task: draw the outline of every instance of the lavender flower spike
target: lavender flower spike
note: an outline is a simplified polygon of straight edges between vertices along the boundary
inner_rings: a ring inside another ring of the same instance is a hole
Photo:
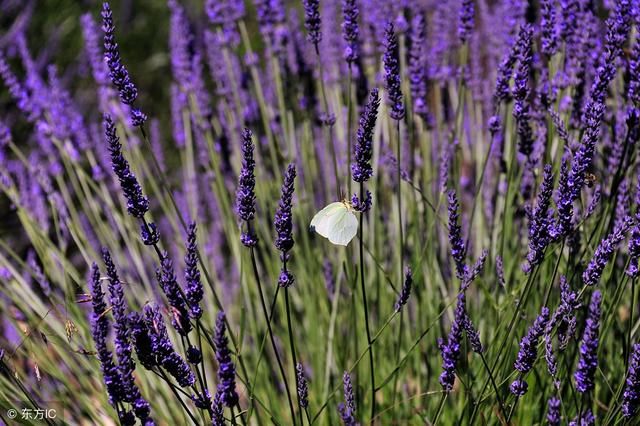
[[[114,86],[118,89],[122,102],[128,105],[132,106],[137,97],[137,89],[131,80],[128,71],[121,61],[118,44],[115,40],[115,27],[113,23],[112,11],[108,2],[104,2],[102,10],[104,40],[105,60],[109,69],[109,75]],[[132,108],[131,112],[132,124],[135,126],[141,126],[146,120],[146,116],[138,109]]]
[[[561,421],[561,416],[560,411],[561,403],[560,399],[554,396],[549,399],[547,404],[548,408],[546,419],[549,426],[559,426]]]
[[[522,339],[520,343],[520,348],[517,359],[514,364],[514,368],[521,373],[520,376],[529,372],[532,368],[538,353],[538,344],[539,340],[542,335],[549,320],[549,308],[543,307],[540,314],[529,329],[527,333]],[[517,396],[522,396],[527,392],[528,386],[527,382],[520,377],[511,384],[510,389],[513,394]]]
[[[92,334],[95,344],[97,356],[100,362],[102,373],[110,403],[114,406],[118,403],[124,400],[122,385],[120,374],[114,362],[112,354],[107,345],[107,339],[109,331],[109,320],[106,314],[107,307],[104,298],[104,293],[101,286],[99,267],[94,263],[91,268],[91,281],[92,304],[93,312],[91,316]]]
[[[412,271],[408,267],[405,276],[405,280],[402,287],[400,294],[397,301],[395,305],[395,312],[401,312],[402,308],[407,302],[409,298],[411,291],[413,280]]]
[[[527,273],[531,272],[532,268],[538,265],[542,262],[545,250],[550,241],[549,228],[549,211],[551,198],[553,190],[553,174],[551,165],[546,165],[544,169],[543,180],[541,184],[537,199],[537,204],[529,216],[529,250],[527,256],[527,263],[523,266],[523,270]]]
[[[303,0],[305,15],[305,27],[308,33],[307,35],[308,41],[312,43],[317,51],[318,46],[322,39],[321,24],[321,20],[319,8],[319,0]]]
[[[475,13],[474,8],[474,0],[463,0],[459,14],[458,32],[458,36],[462,44],[467,42],[474,25],[474,17]]]
[[[296,377],[297,389],[299,400],[300,405],[303,409],[308,407],[308,390],[307,379],[306,379],[303,365],[301,363],[297,363],[296,368]]]
[[[631,224],[631,217],[627,217],[614,228],[613,232],[600,242],[587,268],[582,275],[583,281],[585,285],[592,286],[598,283],[605,267],[624,238]]]
[[[551,0],[541,0],[540,4],[541,24],[540,22],[541,29],[542,51],[547,56],[552,56],[557,52],[559,44],[558,36],[555,25],[556,25],[556,19],[555,2]]]
[[[231,353],[228,347],[228,340],[226,334],[226,320],[225,313],[221,311],[217,315],[214,337],[214,342],[216,357],[218,364],[218,377],[221,394],[221,399],[224,405],[228,407],[233,407],[238,404],[238,395],[236,391],[235,372],[235,367],[231,358]]]
[[[281,196],[274,220],[274,224],[276,231],[276,236],[275,245],[281,253],[282,267],[279,280],[279,285],[286,288],[292,285],[294,280],[293,276],[286,266],[290,251],[294,245],[294,241],[292,232],[293,228],[292,217],[292,201],[294,190],[294,182],[296,175],[296,169],[293,163],[288,166],[284,179],[281,192]]]
[[[576,383],[576,390],[581,393],[585,393],[594,388],[594,376],[598,361],[597,354],[599,339],[599,332],[601,309],[601,293],[596,290],[592,296],[591,302],[589,306],[589,310],[580,348],[580,359],[574,376]]]
[[[185,273],[184,271],[186,286],[185,295],[191,318],[198,319],[202,316],[202,308],[200,304],[204,295],[200,272],[198,268],[198,263],[199,259],[196,238],[196,224],[193,222],[189,224],[187,239],[187,252],[185,258]]]
[[[460,354],[460,345],[464,326],[464,322],[466,317],[464,293],[459,293],[453,321],[451,328],[446,340],[438,339],[438,345],[441,352],[442,360],[442,372],[439,378],[439,381],[445,391],[448,392],[452,390],[455,379],[455,372]]]
[[[353,392],[353,388],[351,380],[349,373],[345,371],[343,375],[343,382],[344,394],[345,402],[339,404],[338,409],[341,418],[345,426],[356,426],[356,422],[355,418],[356,414],[356,410],[355,397]]]
[[[149,201],[144,195],[135,175],[129,168],[129,164],[122,154],[122,147],[117,136],[114,122],[109,115],[104,115],[104,128],[109,151],[111,156],[112,167],[114,172],[120,181],[121,187],[127,200],[127,210],[133,217],[142,218],[149,208]]]
[[[465,263],[464,259],[465,253],[465,244],[462,237],[460,226],[458,222],[459,216],[458,212],[459,208],[458,201],[454,190],[450,190],[448,193],[448,216],[449,240],[451,247],[451,253],[456,266],[456,276],[462,281],[465,279],[468,273],[468,267]]]
[[[386,26],[385,31],[385,50],[383,58],[385,73],[385,79],[387,94],[387,99],[391,110],[390,115],[392,119],[400,121],[405,117],[405,110],[401,88],[400,68],[398,47],[396,35],[395,36],[393,23],[389,21]]]
[[[356,0],[342,0],[342,7],[343,17],[342,30],[343,38],[345,42],[344,57],[350,67],[359,57],[359,32],[358,21],[359,11]]]
[[[373,88],[370,93],[368,101],[360,117],[359,122],[354,150],[354,157],[355,161],[351,166],[352,175],[355,182],[364,182],[370,179],[373,173],[371,164],[371,160],[373,153],[373,137],[380,101],[377,88]]]
[[[253,230],[251,222],[255,215],[255,178],[254,174],[255,170],[255,162],[253,156],[254,146],[252,140],[252,132],[248,129],[244,129],[242,136],[242,144],[243,162],[239,178],[238,188],[236,194],[236,208],[239,219],[246,222],[247,230],[241,234],[241,242],[248,247],[254,247],[257,243],[257,236]]]
[[[533,30],[530,25],[525,25],[521,28],[517,44],[519,53],[518,58],[519,64],[514,77],[515,85],[513,95],[515,100],[513,110],[513,115],[517,122],[518,146],[518,152],[529,158],[533,151],[533,136],[530,121],[531,118],[529,100],[530,96],[529,77],[533,57],[532,50],[532,42]]]
[[[195,381],[195,377],[186,361],[176,352],[169,338],[163,317],[157,307],[153,307],[147,305],[145,308],[145,320],[152,344],[152,352],[157,358],[157,363],[173,377],[174,377],[180,386],[185,387],[193,385]]]
[[[161,265],[156,271],[156,275],[159,283],[168,301],[171,308],[172,319],[172,323],[174,327],[181,335],[186,336],[191,330],[191,324],[189,320],[189,311],[181,289],[178,283],[174,270],[173,263],[166,251],[161,254]]]
[[[636,415],[640,402],[640,344],[636,343],[633,346],[629,363],[629,372],[628,370],[623,396],[622,413],[625,418],[630,418]]]

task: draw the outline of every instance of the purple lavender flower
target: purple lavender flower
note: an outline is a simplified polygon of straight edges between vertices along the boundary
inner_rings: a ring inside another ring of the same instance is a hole
[[[242,146],[243,160],[242,167],[239,178],[238,188],[236,194],[236,207],[239,219],[247,223],[247,230],[241,234],[241,240],[244,245],[251,248],[257,244],[257,236],[253,230],[251,222],[255,215],[255,175],[254,177],[255,163],[253,156],[254,146],[252,140],[252,132],[248,129],[244,129],[242,136]]]
[[[395,312],[401,312],[402,308],[408,301],[410,295],[413,282],[413,277],[411,269],[407,268],[405,275],[405,279],[401,290],[395,305]]]
[[[292,201],[294,190],[294,182],[296,175],[296,170],[295,166],[292,162],[288,167],[284,177],[279,205],[274,218],[274,225],[277,233],[275,245],[286,257],[286,253],[293,247],[294,243],[292,232]]]
[[[212,405],[212,411],[211,415],[212,419],[212,426],[224,426],[225,422],[223,408],[222,395],[221,386],[218,386],[217,390],[214,397]]]
[[[570,423],[569,421],[569,426],[595,426],[595,417],[591,409],[587,409],[581,416],[575,417]]]
[[[187,90],[191,88],[192,73],[191,62],[191,54],[193,50],[193,36],[188,18],[184,9],[176,0],[169,0],[168,4],[170,11],[169,47],[172,73],[175,80],[183,90]]]
[[[637,217],[631,230],[628,244],[629,260],[629,265],[626,272],[630,277],[635,278],[640,274],[639,262],[640,256],[640,224],[638,221]]]
[[[456,266],[456,274],[459,280],[464,281],[464,280],[468,273],[468,267],[465,262],[464,258],[465,254],[465,244],[462,237],[460,226],[458,222],[459,218],[459,207],[457,198],[454,190],[450,190],[448,193],[448,216],[449,240],[451,247],[451,253]]]
[[[559,43],[558,39],[558,35],[556,31],[556,17],[555,2],[551,0],[541,0],[540,5],[541,23],[540,21],[542,46],[542,52],[549,57],[554,55],[557,51]]]
[[[441,352],[442,360],[442,372],[439,378],[439,381],[445,391],[448,392],[452,390],[455,379],[455,371],[460,355],[460,346],[465,318],[466,318],[464,293],[459,293],[454,315],[454,320],[452,324],[446,340],[442,339],[438,339],[438,345]]]
[[[345,402],[339,404],[338,409],[340,415],[344,425],[347,426],[354,426],[357,424],[355,418],[356,414],[356,410],[355,397],[353,392],[353,388],[351,380],[349,373],[345,371],[343,375],[343,385]]]
[[[159,365],[156,355],[153,352],[153,343],[148,326],[143,315],[137,312],[132,312],[129,316],[128,320],[131,332],[131,336],[138,360],[146,369],[151,369]]]
[[[308,390],[307,379],[306,379],[303,365],[301,363],[297,363],[296,368],[296,378],[297,390],[299,401],[300,406],[306,409],[308,406]]]
[[[629,369],[627,375],[625,386],[623,394],[622,413],[625,418],[630,418],[636,415],[640,401],[640,344],[636,343],[632,348],[629,364]]]
[[[181,387],[185,387],[192,386],[195,382],[195,377],[188,364],[175,350],[168,336],[168,333],[162,316],[157,306],[153,307],[147,305],[144,310],[147,326],[152,344],[152,350],[157,358],[157,363],[173,377],[174,377]]]
[[[186,336],[191,330],[191,324],[189,320],[189,311],[181,289],[178,283],[174,270],[173,263],[166,251],[161,254],[161,265],[156,271],[157,278],[171,308],[172,323],[174,327],[181,335]]]
[[[514,101],[513,115],[517,122],[518,144],[518,152],[529,158],[533,151],[533,139],[532,130],[530,124],[530,108],[529,99],[531,95],[529,85],[529,76],[532,63],[532,39],[533,31],[532,27],[524,24],[521,28],[518,40],[518,60],[519,64],[516,70],[514,79],[515,85],[513,94],[515,102]]]
[[[462,0],[462,4],[459,12],[459,16],[458,29],[458,36],[462,44],[466,43],[469,38],[470,34],[473,29],[474,23],[474,17],[475,13],[473,0]]]
[[[561,403],[560,399],[554,396],[548,399],[547,405],[548,407],[546,419],[549,426],[559,426],[561,421],[561,415],[560,411]]]
[[[359,59],[359,30],[358,23],[359,9],[356,0],[342,0],[343,23],[341,24],[343,37],[345,43],[344,58],[350,66]]]
[[[100,277],[100,273],[97,265],[93,263],[91,269],[91,281],[92,302],[93,312],[91,316],[92,334],[95,344],[97,356],[100,362],[102,373],[110,403],[114,406],[124,400],[122,381],[119,370],[114,362],[113,356],[107,345],[107,338],[109,331],[109,321],[107,315],[107,307],[104,298],[104,293],[101,286]]]
[[[8,89],[11,96],[16,103],[19,109],[25,113],[29,121],[35,122],[40,114],[40,109],[32,100],[26,88],[17,78],[10,68],[2,51],[0,51],[0,76]]]
[[[279,280],[279,285],[286,288],[292,285],[294,280],[293,276],[287,268],[287,261],[289,258],[289,252],[292,248],[294,244],[293,234],[292,207],[292,200],[294,192],[294,182],[296,175],[296,170],[295,166],[292,162],[287,169],[281,191],[281,196],[274,220],[274,225],[276,229],[276,234],[275,246],[280,251],[280,255],[282,262],[282,268]]]
[[[126,305],[122,285],[108,250],[103,247],[102,254],[109,282],[108,288],[110,293],[110,302],[114,318],[115,340],[116,356],[118,360],[118,368],[120,375],[125,402],[133,402],[136,398],[135,394],[137,390],[133,381],[133,372],[135,365],[131,356],[130,335],[127,322]]]
[[[396,36],[394,32],[394,27],[392,22],[388,21],[385,30],[385,52],[383,58],[385,73],[385,79],[387,94],[387,100],[391,110],[390,113],[391,118],[398,121],[404,119],[405,111],[401,86],[400,69],[398,47]]]
[[[613,231],[613,232],[600,242],[590,262],[582,276],[584,284],[587,285],[592,286],[598,283],[601,277],[605,267],[622,241],[623,241],[631,224],[631,218],[627,216]]]
[[[520,43],[514,43],[509,49],[498,66],[495,89],[493,96],[494,108],[498,109],[500,102],[510,99],[510,94],[509,83],[513,73],[513,69],[518,57],[519,52],[518,51]],[[495,124],[499,123],[499,117],[495,116]],[[519,37],[524,35],[521,30]]]
[[[418,115],[429,125],[431,119],[428,108],[428,101],[427,97],[428,93],[427,84],[427,63],[425,41],[426,33],[424,13],[417,12],[411,20],[411,30],[410,34],[411,46],[409,52],[409,76],[411,92],[411,97],[413,101],[413,110]]]
[[[514,368],[519,371],[521,377],[532,369],[534,363],[537,357],[538,351],[538,344],[539,340],[542,335],[549,320],[549,308],[543,307],[540,314],[529,329],[527,333],[522,339],[520,343],[520,348],[517,359],[514,364]],[[524,379],[520,378],[512,383],[510,387],[512,393],[517,396],[523,396],[527,391],[528,385]]]
[[[543,179],[538,194],[536,207],[531,212],[529,216],[529,250],[527,256],[527,262],[523,268],[526,273],[530,273],[533,268],[541,263],[544,257],[544,252],[550,241],[549,232],[549,211],[553,187],[553,174],[551,165],[546,165],[544,169]]]
[[[123,395],[123,401],[133,404],[135,414],[141,421],[144,424],[149,417],[150,411],[150,405],[141,395],[139,389],[135,383],[133,373],[135,369],[135,363],[132,356],[131,336],[129,326],[128,316],[126,312],[126,303],[121,282],[108,250],[104,247],[102,253],[106,268],[107,275],[109,279],[109,288],[111,305],[114,319],[116,356],[118,360],[118,370],[120,374],[121,384]]]
[[[601,309],[601,293],[596,290],[592,296],[591,302],[589,306],[589,310],[580,348],[580,356],[578,366],[574,375],[576,383],[576,390],[581,393],[585,393],[594,388],[594,376],[598,361],[597,354],[599,339],[599,332]]]
[[[355,161],[351,166],[352,175],[355,182],[364,182],[370,179],[373,173],[371,164],[371,160],[373,153],[373,137],[380,101],[377,88],[373,88],[369,94],[369,98],[362,112],[359,122],[354,150],[354,157]]]
[[[238,404],[238,395],[236,391],[235,374],[235,367],[231,358],[231,353],[228,347],[228,340],[226,334],[226,319],[225,314],[222,310],[217,316],[214,337],[214,342],[216,357],[218,364],[218,376],[221,395],[221,400],[226,407],[233,407]]]
[[[586,106],[585,119],[585,128],[581,144],[572,161],[571,170],[567,173],[561,171],[556,200],[558,216],[558,221],[553,230],[552,235],[555,240],[566,237],[572,228],[573,213],[573,203],[578,198],[585,183],[585,175],[592,162],[596,143],[599,139],[600,131],[600,127],[604,113],[604,103],[590,101]]]
[[[308,33],[307,38],[318,50],[318,46],[322,39],[321,24],[321,20],[319,8],[319,0],[303,0],[305,15],[305,27]]]
[[[202,309],[200,305],[203,297],[203,287],[200,272],[198,268],[198,263],[199,259],[196,238],[196,226],[195,222],[191,222],[188,227],[187,240],[187,252],[185,256],[185,273],[184,271],[186,286],[185,295],[191,318],[198,319],[202,316]]]
[[[112,167],[114,172],[120,181],[121,187],[127,200],[127,210],[133,217],[142,218],[149,208],[149,202],[146,196],[144,195],[135,175],[130,169],[127,161],[122,154],[122,146],[119,141],[114,123],[109,115],[104,115],[104,128],[109,151],[111,156]]]
[[[504,273],[504,271],[503,260],[501,256],[497,255],[495,261],[496,274],[497,276],[500,287],[504,288],[506,284]]]
[[[114,86],[118,89],[122,102],[130,106],[132,106],[137,97],[137,88],[130,79],[128,71],[121,61],[118,44],[115,40],[115,27],[113,23],[112,12],[108,2],[104,2],[102,9],[104,40],[104,54],[105,60],[109,68],[109,75]],[[131,111],[132,124],[135,126],[141,126],[146,120],[146,116],[138,109],[132,107]]]

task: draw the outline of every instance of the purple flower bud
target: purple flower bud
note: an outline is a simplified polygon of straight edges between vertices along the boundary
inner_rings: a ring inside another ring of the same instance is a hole
[[[599,333],[601,309],[601,293],[596,290],[592,296],[591,302],[589,306],[589,310],[580,348],[580,356],[578,366],[574,375],[576,383],[576,390],[581,393],[585,393],[593,389],[595,385],[594,381],[594,377],[598,361],[597,354],[599,339]]]
[[[405,115],[405,110],[401,88],[400,68],[398,46],[393,24],[390,20],[388,22],[385,29],[385,52],[383,58],[385,73],[385,81],[387,93],[387,100],[391,110],[390,114],[391,118],[398,121],[403,119]]]
[[[373,88],[370,93],[368,101],[363,110],[359,120],[359,126],[357,131],[356,142],[354,146],[354,163],[350,164],[354,182],[364,182],[370,179],[373,173],[371,164],[371,160],[373,153],[373,138],[380,101],[377,88]]]
[[[101,286],[99,267],[94,263],[91,269],[91,279],[92,303],[93,311],[91,316],[92,334],[95,344],[97,356],[100,362],[102,372],[110,403],[115,406],[118,403],[124,400],[121,376],[114,362],[112,354],[107,345],[107,340],[110,326],[107,314],[107,307],[104,298],[104,293]]]
[[[319,0],[303,0],[305,15],[305,27],[308,33],[307,37],[310,42],[317,48],[322,39],[321,24],[321,20],[319,8]]]
[[[474,23],[474,17],[475,13],[473,0],[462,0],[462,4],[459,12],[458,33],[459,38],[461,43],[466,43],[469,38],[470,34],[473,29]]]
[[[625,418],[630,418],[636,415],[640,401],[640,344],[636,343],[632,348],[629,364],[629,369],[627,375],[625,386],[623,394],[622,413]]]
[[[104,115],[104,128],[109,151],[110,152],[113,171],[120,181],[121,187],[127,201],[127,210],[133,217],[142,218],[149,208],[149,202],[147,198],[143,193],[135,174],[130,171],[129,164],[122,154],[122,147],[119,141],[114,123],[109,115]]]
[[[549,229],[550,223],[549,211],[553,187],[553,174],[551,165],[546,165],[544,169],[543,180],[540,186],[537,198],[537,204],[529,216],[529,250],[527,256],[527,262],[523,268],[526,273],[530,273],[534,267],[540,264],[544,257],[544,252],[550,241]]]
[[[555,2],[551,0],[541,0],[540,5],[541,22],[540,23],[541,30],[542,50],[543,53],[548,56],[553,56],[557,51],[559,43],[555,25],[556,25],[556,17]]]
[[[527,157],[531,156],[533,149],[533,136],[530,121],[531,120],[529,99],[531,95],[531,90],[529,86],[529,76],[532,63],[532,41],[533,29],[528,25],[523,25],[520,30],[520,34],[517,42],[518,56],[518,60],[519,64],[515,74],[514,81],[515,86],[513,94],[514,100],[513,115],[517,122],[518,144],[518,152]]]
[[[411,269],[407,268],[405,275],[405,279],[397,301],[395,305],[395,312],[401,312],[402,308],[408,301],[410,295],[413,282],[413,278]]]
[[[235,372],[235,367],[231,358],[231,353],[228,347],[228,340],[226,334],[226,320],[225,313],[221,311],[218,313],[214,335],[214,342],[216,357],[218,364],[218,373],[219,387],[221,394],[220,398],[223,404],[228,407],[233,407],[238,404],[238,395],[236,391]]]
[[[186,286],[185,293],[186,301],[189,307],[189,314],[191,318],[198,319],[202,316],[202,308],[200,304],[204,295],[200,272],[198,266],[199,257],[196,239],[196,226],[195,222],[191,222],[188,227],[187,242],[187,251],[185,257],[185,271],[184,271]]]
[[[307,379],[306,379],[303,365],[301,363],[297,363],[296,368],[296,377],[297,391],[300,405],[303,409],[308,407],[308,392]]]
[[[521,373],[521,377],[532,369],[538,353],[538,344],[539,340],[542,335],[549,320],[549,308],[543,307],[540,314],[529,329],[527,333],[522,339],[520,343],[520,348],[517,359],[514,364],[514,368]],[[527,390],[527,383],[521,378],[511,384],[511,391],[514,395],[521,396],[525,394]]]
[[[242,233],[241,240],[244,245],[250,247],[254,246],[257,242],[257,238],[251,226],[251,222],[255,215],[255,178],[254,174],[255,168],[255,162],[253,156],[254,146],[252,140],[252,132],[248,129],[244,129],[242,136],[242,145],[243,161],[239,179],[238,188],[236,194],[236,207],[239,219],[247,223],[247,231]]]
[[[559,426],[561,422],[561,415],[560,411],[561,403],[560,399],[554,396],[548,399],[547,406],[548,408],[546,417],[548,426]]]
[[[187,387],[195,384],[195,377],[188,364],[175,350],[168,336],[168,333],[162,316],[157,306],[153,307],[146,305],[144,311],[145,319],[152,343],[152,349],[154,354],[157,358],[158,364],[173,377],[174,377],[181,387]]]
[[[458,212],[459,208],[458,202],[455,191],[451,190],[448,193],[448,217],[449,239],[451,250],[451,254],[454,260],[456,267],[456,275],[462,282],[468,274],[468,267],[465,262],[465,244],[462,237],[460,226],[458,222],[459,216]]]
[[[342,32],[345,43],[344,57],[348,64],[350,65],[359,59],[359,32],[358,21],[359,11],[356,0],[342,0],[342,9],[343,15]]]
[[[113,23],[112,11],[108,2],[104,2],[101,14],[103,19],[104,45],[104,57],[109,69],[109,75],[114,86],[118,89],[122,102],[130,106],[135,102],[138,93],[136,87],[131,80],[127,69],[121,61],[118,44],[115,40],[115,27]],[[132,120],[134,125],[142,125],[147,117],[138,110],[132,109]]]
[[[631,218],[627,217],[615,228],[612,233],[602,240],[598,246],[587,268],[582,275],[583,281],[585,285],[592,286],[598,283],[601,277],[605,267],[617,249],[620,244],[625,238],[627,232],[631,224]]]
[[[191,329],[191,324],[189,320],[189,312],[187,308],[187,304],[183,296],[183,293],[178,283],[174,270],[173,263],[166,251],[161,254],[161,265],[156,271],[157,278],[171,308],[172,323],[174,327],[181,335],[186,336]]]

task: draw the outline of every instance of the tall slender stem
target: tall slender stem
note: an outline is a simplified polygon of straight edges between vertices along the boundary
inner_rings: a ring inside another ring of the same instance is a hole
[[[289,295],[288,292],[288,288],[284,288],[285,297],[285,301],[287,322],[289,338],[291,355],[292,359],[293,371],[294,377],[296,377],[297,360],[293,336],[290,309]],[[300,401],[300,395],[298,391],[297,381],[296,383],[296,393],[299,411],[300,421],[301,426],[304,424],[303,412],[301,408]]]
[[[375,398],[376,389],[375,386],[375,375],[374,358],[372,342],[370,329],[366,290],[364,272],[364,256],[363,231],[364,213],[361,213],[359,220],[359,248],[360,280],[363,302],[365,325],[368,346],[370,374],[371,378],[371,417],[370,421],[372,425],[373,423],[375,415],[375,407],[376,403]],[[363,182],[360,182],[360,196],[362,201],[364,198],[364,186]]]
[[[260,276],[258,271],[254,248],[250,248],[251,259],[254,275],[257,285],[262,309],[265,321],[266,322],[269,336],[275,356],[282,378],[287,396],[292,420],[292,423],[295,424],[295,412],[286,375],[276,344],[270,321],[270,316],[266,304],[261,284]]]

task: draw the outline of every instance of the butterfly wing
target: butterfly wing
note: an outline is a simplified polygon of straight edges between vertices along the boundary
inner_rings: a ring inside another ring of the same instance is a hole
[[[326,238],[329,238],[329,232],[334,221],[341,213],[347,210],[346,206],[340,202],[334,202],[325,207],[314,216],[311,222],[310,227],[316,231],[320,235]]]
[[[328,238],[331,243],[337,245],[345,246],[356,236],[358,225],[358,221],[353,211],[346,209],[338,215],[333,216],[334,219],[330,222],[329,229],[330,229]]]

